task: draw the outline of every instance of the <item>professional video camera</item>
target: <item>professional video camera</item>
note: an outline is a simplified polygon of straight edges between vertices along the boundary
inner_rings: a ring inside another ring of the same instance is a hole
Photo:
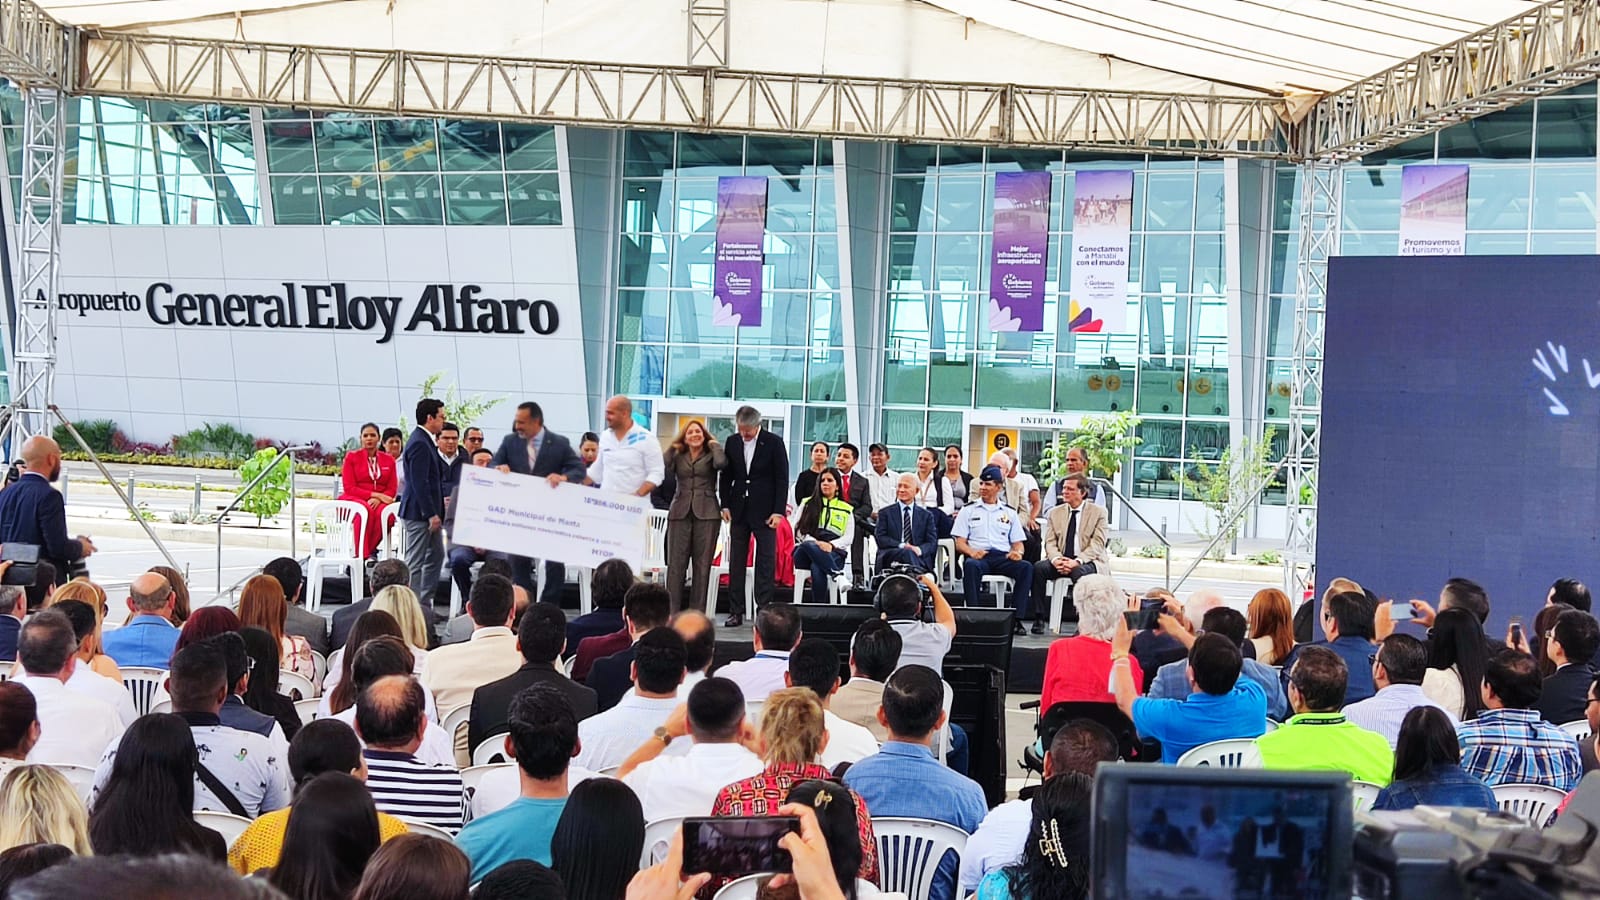
[[[1586,775],[1564,811],[1546,828],[1506,814],[1444,807],[1422,807],[1402,812],[1376,812],[1357,816],[1354,846],[1355,896],[1367,900],[1410,900],[1414,898],[1494,898],[1498,900],[1559,900],[1600,895],[1600,775]]]
[[[919,579],[923,571],[907,563],[897,562],[888,564],[877,570],[871,579],[870,586],[874,596],[873,607],[882,613],[878,595],[883,583],[891,578],[902,577],[908,579],[916,586],[921,596],[919,619],[925,622],[933,622],[933,612],[931,596],[928,586]]]

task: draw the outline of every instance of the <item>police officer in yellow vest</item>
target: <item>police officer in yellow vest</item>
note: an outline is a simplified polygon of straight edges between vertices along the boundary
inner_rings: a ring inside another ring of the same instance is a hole
[[[810,569],[812,602],[827,604],[830,599],[828,580],[843,572],[852,533],[855,509],[840,497],[841,474],[836,468],[829,467],[818,474],[813,492],[799,511],[793,524],[796,543],[793,552],[793,561],[796,569]]]

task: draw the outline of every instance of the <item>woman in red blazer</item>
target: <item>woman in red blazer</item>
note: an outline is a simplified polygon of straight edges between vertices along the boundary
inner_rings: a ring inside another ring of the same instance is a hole
[[[381,509],[386,505],[394,502],[398,493],[398,479],[395,460],[390,454],[378,450],[380,431],[374,423],[365,423],[360,430],[360,448],[347,454],[342,464],[342,478],[343,492],[337,499],[362,503],[368,507],[364,533],[358,536],[357,553],[364,559],[375,553],[382,535]]]

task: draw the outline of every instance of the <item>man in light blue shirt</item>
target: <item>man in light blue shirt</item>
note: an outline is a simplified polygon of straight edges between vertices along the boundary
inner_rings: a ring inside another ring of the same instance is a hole
[[[1138,698],[1127,657],[1132,635],[1125,620],[1120,622],[1112,644],[1112,675],[1118,707],[1129,716],[1140,735],[1162,742],[1163,763],[1173,764],[1189,749],[1214,741],[1233,738],[1255,738],[1265,733],[1266,699],[1258,684],[1239,677],[1242,667],[1242,655],[1237,645],[1221,634],[1200,634],[1190,649],[1188,676],[1193,688],[1186,700]]]
[[[509,707],[509,735],[505,738],[506,751],[515,756],[520,780],[520,796],[508,806],[465,825],[455,841],[469,859],[472,868],[470,879],[474,884],[503,863],[518,859],[532,859],[548,866],[551,862],[551,840],[567,801],[569,763],[579,750],[577,718],[567,698],[558,690],[549,684],[535,684],[518,693]]]
[[[926,666],[912,665],[897,669],[885,684],[879,720],[891,736],[878,753],[861,760],[845,772],[844,783],[862,797],[872,815],[923,818],[945,822],[971,834],[978,826],[989,809],[984,793],[975,781],[959,775],[934,758],[929,745],[934,732],[946,722],[943,706],[944,687],[938,673]],[[954,900],[958,858],[948,853],[938,866],[928,900]]]
[[[999,502],[1005,479],[999,466],[984,467],[979,476],[979,499],[975,502],[970,499],[957,515],[952,530],[957,552],[966,557],[963,563],[963,582],[966,606],[978,606],[984,575],[1001,575],[1013,580],[1013,598],[1023,597],[1031,587],[1033,566],[1023,560],[1023,547],[1026,537],[1022,518],[1016,510]]]
[[[1386,638],[1378,645],[1371,665],[1374,683],[1378,690],[1371,698],[1344,706],[1343,713],[1349,722],[1384,736],[1392,750],[1396,747],[1401,726],[1406,715],[1414,708],[1420,706],[1434,706],[1443,711],[1453,725],[1458,724],[1456,715],[1426,695],[1421,687],[1427,668],[1427,647],[1419,640],[1408,635],[1395,633]]]
[[[1240,676],[1259,685],[1267,701],[1267,715],[1280,722],[1290,715],[1287,700],[1281,688],[1278,671],[1251,658],[1243,658]],[[1188,658],[1160,666],[1146,694],[1147,698],[1183,700],[1191,694],[1192,689],[1188,674]],[[1236,610],[1224,607],[1216,607],[1206,612],[1201,621],[1201,632],[1209,634],[1220,634],[1234,641],[1242,650],[1247,626],[1244,616]],[[1172,629],[1173,634],[1183,634],[1182,629]],[[1193,639],[1186,636],[1180,642],[1186,638],[1192,645]]]
[[[135,579],[130,586],[127,604],[132,616],[122,627],[103,633],[102,648],[120,667],[146,667],[160,669],[168,669],[180,631],[171,621],[175,605],[175,595],[165,577],[149,571]]]

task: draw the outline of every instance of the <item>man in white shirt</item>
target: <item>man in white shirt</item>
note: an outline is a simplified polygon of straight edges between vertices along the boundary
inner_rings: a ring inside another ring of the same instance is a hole
[[[690,690],[708,675],[715,653],[715,625],[704,612],[687,608],[672,616],[670,624],[685,641],[686,651],[685,667],[686,673],[678,692],[685,698]]]
[[[67,689],[105,702],[114,707],[124,728],[131,725],[139,716],[130,693],[121,682],[95,672],[80,656],[66,684]],[[95,633],[96,615],[92,607],[83,601],[63,600],[50,607],[66,615],[72,625],[80,655]]]
[[[790,651],[801,638],[801,622],[798,608],[789,603],[771,603],[757,612],[753,631],[755,654],[751,659],[731,663],[719,669],[717,674],[736,683],[748,702],[762,702],[770,694],[787,686],[785,679],[788,671]]]
[[[1395,633],[1390,635],[1378,644],[1373,658],[1372,671],[1376,693],[1371,697],[1345,706],[1342,711],[1350,723],[1384,736],[1392,750],[1396,747],[1401,725],[1406,715],[1414,708],[1420,706],[1433,706],[1441,709],[1454,726],[1458,717],[1423,692],[1422,683],[1427,670],[1427,647],[1419,640],[1408,635]]]
[[[1030,796],[1004,803],[990,810],[976,830],[969,838],[961,857],[958,897],[974,893],[985,875],[1014,864],[1022,858],[1033,816]],[[1065,725],[1056,732],[1044,761],[1044,780],[1066,773],[1079,773],[1092,779],[1098,763],[1115,761],[1119,756],[1116,738],[1103,726],[1088,719],[1077,719]]]
[[[745,699],[736,684],[726,678],[710,677],[691,690],[687,704],[674,714],[624,762],[618,774],[640,799],[646,823],[672,817],[709,816],[718,791],[726,785],[760,773],[765,765],[755,751],[758,739],[754,728],[745,720]],[[687,733],[694,743],[683,756],[663,755],[673,742],[682,740]]]
[[[289,806],[291,794],[287,760],[274,754],[266,737],[221,725],[219,712],[229,692],[225,657],[219,648],[204,641],[184,648],[172,658],[167,684],[174,712],[188,722],[199,756],[195,779],[194,810],[228,812],[248,818]],[[118,747],[111,743],[96,769],[95,788],[89,803],[90,808],[109,776]]]
[[[514,593],[511,582],[502,576],[479,576],[473,587],[467,608],[476,628],[467,642],[442,646],[430,652],[424,664],[420,680],[446,716],[457,707],[471,702],[474,691],[479,687],[508,676],[521,667],[523,659],[510,626],[514,616]],[[458,763],[465,765],[470,749],[465,746],[465,729],[456,745]]]
[[[896,488],[900,475],[888,467],[890,453],[887,447],[880,443],[871,443],[869,447],[868,456],[870,465],[866,471],[859,474],[865,478],[869,487],[871,518],[871,525],[875,527],[877,512],[893,504],[896,499]]]
[[[352,680],[357,696],[376,681],[385,677],[412,674],[412,657],[410,649],[401,639],[390,636],[381,636],[363,643],[352,660]],[[424,690],[424,710],[428,721],[419,746],[413,753],[419,762],[432,766],[457,767],[455,735],[447,734],[439,724],[437,709],[432,697]],[[357,730],[357,705],[353,705],[332,717]]]
[[[120,740],[124,727],[114,707],[99,699],[70,690],[67,683],[78,663],[76,655],[78,643],[70,621],[59,611],[47,609],[36,614],[24,624],[19,635],[18,660],[26,674],[18,680],[34,694],[41,731],[40,738],[28,755],[28,762],[69,764],[94,768],[107,746]]]
[[[841,763],[853,763],[879,752],[879,742],[867,728],[835,715],[829,708],[831,700],[841,685],[839,654],[827,640],[819,638],[801,640],[791,652],[786,680],[786,686],[810,688],[819,698],[824,710],[824,730],[829,738],[817,762],[831,770]]]
[[[585,483],[595,485],[608,492],[645,497],[665,478],[663,453],[659,442],[651,432],[633,420],[631,402],[625,395],[612,396],[605,406],[604,416],[607,429],[600,434],[600,452],[593,464],[588,467]]]
[[[673,628],[659,627],[642,634],[634,646],[634,657],[630,673],[635,686],[612,708],[585,719],[578,724],[579,752],[574,762],[581,767],[596,771],[617,766],[662,724],[680,703],[678,691],[685,675],[686,646],[682,638]]]

